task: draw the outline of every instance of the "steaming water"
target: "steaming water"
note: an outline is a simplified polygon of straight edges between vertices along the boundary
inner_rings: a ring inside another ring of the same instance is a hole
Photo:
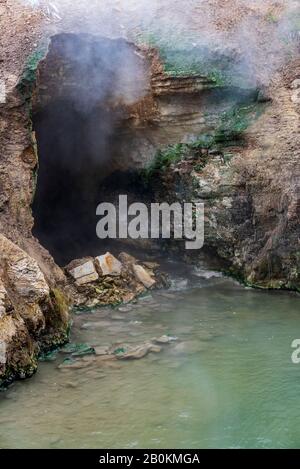
[[[136,343],[165,333],[178,336],[178,341],[164,347],[161,353],[150,354],[141,360],[91,363],[88,357],[84,358],[84,369],[62,369],[57,366],[67,357],[60,352],[54,361],[40,364],[39,371],[32,379],[16,383],[0,396],[0,448],[36,447],[63,448],[143,447],[147,448],[274,447],[300,447],[300,366],[291,363],[291,342],[300,335],[299,296],[287,293],[266,292],[246,289],[229,280],[199,271],[180,277],[181,271],[178,269],[171,290],[155,292],[142,298],[135,304],[121,309],[102,308],[92,313],[83,313],[74,317],[72,340],[98,346],[123,341]]]

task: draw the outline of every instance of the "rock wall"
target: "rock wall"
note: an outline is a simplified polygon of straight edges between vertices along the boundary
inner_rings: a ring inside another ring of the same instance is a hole
[[[37,65],[43,56],[38,49],[41,45],[47,49],[51,35],[65,33],[88,33],[118,37],[123,34],[122,24],[118,21],[114,29],[102,22],[91,21],[91,15],[69,17],[69,7],[59,15],[65,15],[64,22],[55,12],[49,13],[25,7],[18,2],[7,0],[0,9],[3,40],[0,46],[0,77],[1,83],[0,124],[0,339],[1,348],[0,375],[1,380],[29,375],[35,370],[38,353],[43,349],[65,341],[68,328],[68,314],[66,280],[63,271],[57,267],[51,256],[32,235],[33,221],[31,207],[36,183],[38,160],[30,116],[31,94],[34,88]],[[228,269],[253,285],[270,287],[299,288],[299,184],[299,82],[300,72],[298,59],[293,59],[272,77],[267,92],[272,100],[263,114],[244,129],[243,144],[208,149],[205,144],[169,166],[164,176],[157,179],[168,187],[170,197],[183,194],[187,199],[202,200],[206,203],[206,247],[227,263]],[[131,149],[125,167],[143,167],[152,161],[159,147],[179,143],[187,146],[200,133],[214,133],[219,124],[220,113],[227,112],[233,105],[232,94],[225,94],[226,86],[217,83],[204,73],[179,76],[164,73],[162,65],[153,52],[147,51],[148,57],[152,64],[152,79],[148,94],[130,117],[130,127],[123,135],[124,149]],[[237,21],[249,14],[253,21],[257,18],[261,48],[255,66],[258,71],[265,60],[270,27],[266,20],[270,2],[266,2],[262,10],[232,11],[228,0],[224,9],[214,0],[209,2],[217,29],[230,31]],[[204,14],[192,11],[187,30],[198,31]],[[132,14],[124,16],[131,26],[130,38],[134,37],[139,24],[132,24]],[[20,90],[25,71],[28,88]],[[275,46],[282,47],[280,40]]]
[[[249,285],[266,288],[283,288],[299,290],[300,282],[299,238],[300,232],[299,224],[300,216],[299,202],[300,194],[299,125],[299,62],[295,61],[276,75],[265,97],[266,103],[260,103],[259,97],[250,107],[254,106],[256,116],[244,126],[240,126],[241,112],[249,107],[248,102],[237,110],[232,122],[232,115],[227,115],[227,123],[220,134],[220,128],[212,136],[212,141],[199,146],[187,145],[180,149],[181,155],[161,170],[158,165],[149,180],[152,184],[158,179],[157,190],[157,199],[163,201],[167,193],[170,201],[181,200],[205,203],[205,248],[224,261],[223,268]],[[258,111],[260,105],[264,106],[262,112]]]
[[[50,288],[37,262],[15,244],[4,236],[0,234],[0,359],[0,385],[7,380],[17,377],[21,378],[30,375],[37,369],[37,358],[40,352],[55,345],[59,345],[67,340],[68,316],[69,308],[62,291],[57,288]]]

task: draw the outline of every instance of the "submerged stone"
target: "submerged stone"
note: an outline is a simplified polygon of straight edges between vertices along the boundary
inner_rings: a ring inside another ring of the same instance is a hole
[[[110,321],[105,320],[102,320],[94,322],[90,322],[84,323],[81,327],[81,329],[92,329],[108,327],[112,325],[112,322]]]
[[[149,353],[158,353],[162,351],[161,347],[155,344],[151,341],[147,341],[136,345],[128,344],[120,344],[117,348],[113,349],[113,353],[117,359],[140,359],[144,357]]]
[[[110,350],[110,347],[108,346],[96,346],[98,347],[94,347],[95,355],[98,356],[108,355]]]
[[[176,344],[174,348],[172,349],[172,353],[175,354],[181,355],[182,354],[192,354],[200,352],[206,349],[207,347],[206,345],[201,342],[197,340],[189,340],[191,341],[187,341]]]
[[[66,388],[76,388],[78,387],[78,383],[72,382],[66,382],[65,385]]]
[[[154,342],[156,343],[163,344],[167,344],[179,340],[174,336],[164,335],[158,338],[153,339]]]
[[[55,361],[57,357],[58,353],[58,349],[57,349],[41,354],[41,356],[39,358],[40,361],[44,362]]]
[[[112,316],[111,314],[111,319],[114,320],[119,320],[123,321],[126,320],[126,316],[125,318],[124,315],[118,314],[113,314]]]
[[[126,306],[122,306],[118,308],[118,312],[119,311],[123,313],[126,313],[132,311],[132,306],[128,306],[130,305]]]
[[[60,369],[81,369],[86,367],[90,365],[92,363],[86,361],[86,362],[82,360],[78,361],[74,358],[72,357],[68,357],[57,367]]]
[[[74,364],[76,361],[76,360],[70,357],[69,357],[65,359],[64,359],[62,363],[58,366],[60,367],[58,368],[67,367]]]
[[[147,343],[136,346],[133,346],[125,344],[121,347],[117,348],[114,352],[115,356],[119,359],[138,359],[142,358],[148,354],[151,348],[152,344]]]
[[[78,344],[74,343],[70,343],[63,347],[61,351],[63,353],[71,354],[73,356],[81,356],[86,355],[93,354],[95,353],[95,349],[89,345],[88,344],[80,343]]]

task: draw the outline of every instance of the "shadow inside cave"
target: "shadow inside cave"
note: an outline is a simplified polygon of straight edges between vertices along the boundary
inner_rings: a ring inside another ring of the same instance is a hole
[[[124,134],[127,141],[131,139],[130,120],[130,108],[144,95],[147,79],[143,61],[135,52],[132,46],[123,40],[95,39],[91,37],[65,34],[53,37],[46,59],[41,62],[38,70],[37,81],[33,104],[33,126],[36,137],[39,160],[36,188],[32,209],[34,218],[33,233],[49,251],[59,265],[64,265],[73,259],[91,255],[98,255],[111,248],[112,241],[98,239],[96,235],[96,224],[99,219],[96,215],[96,206],[102,202],[113,202],[119,194],[128,194],[129,198],[136,201],[146,197],[142,183],[135,171],[126,167],[127,148],[124,144]]]

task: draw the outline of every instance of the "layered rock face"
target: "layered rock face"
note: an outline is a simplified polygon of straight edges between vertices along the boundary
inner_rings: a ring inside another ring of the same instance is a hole
[[[165,200],[167,193],[169,201],[184,200],[205,203],[205,248],[216,255],[225,262],[223,268],[253,286],[272,288],[282,288],[299,289],[300,282],[299,245],[299,207],[300,185],[299,134],[299,83],[297,79],[299,75],[299,64],[294,63],[276,75],[262,103],[260,97],[239,104],[224,114],[225,120],[208,135],[194,145],[182,145],[175,154],[174,147],[154,165],[149,181],[155,184],[155,180],[161,180],[157,187],[157,198],[161,201]],[[166,156],[172,157],[168,162]]]

